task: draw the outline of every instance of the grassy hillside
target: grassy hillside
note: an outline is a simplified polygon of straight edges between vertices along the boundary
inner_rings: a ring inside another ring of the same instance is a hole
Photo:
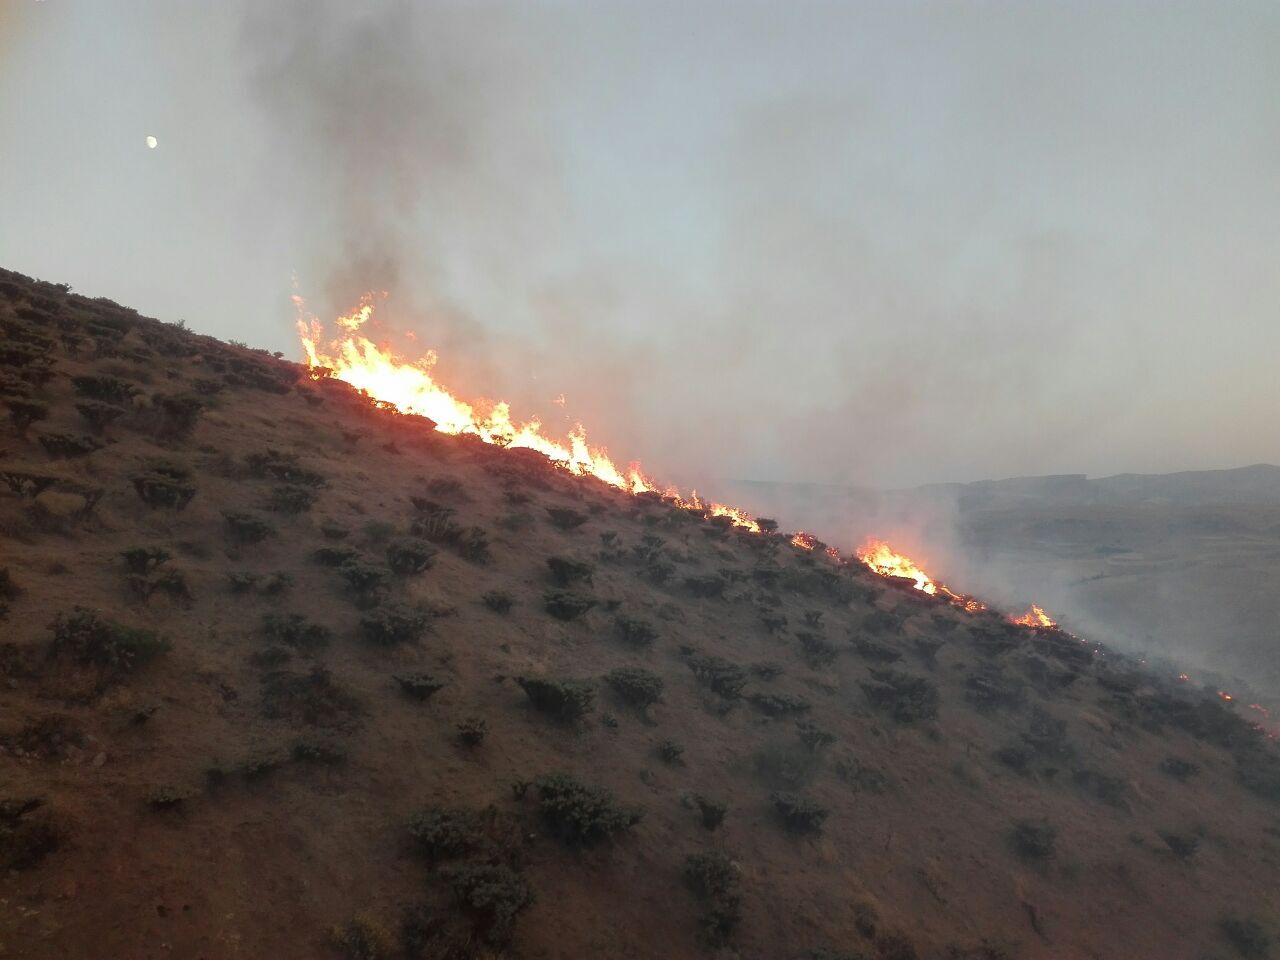
[[[1280,757],[1230,705],[1065,634],[1007,626],[997,614],[974,615],[815,552],[566,474],[536,455],[442,434],[288,362],[140,317],[116,305],[0,271],[2,425],[0,681],[0,955],[34,958],[181,957],[869,958],[1263,958],[1280,927]]]

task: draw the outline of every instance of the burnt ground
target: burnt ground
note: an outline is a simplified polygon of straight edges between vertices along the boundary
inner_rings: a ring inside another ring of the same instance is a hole
[[[418,957],[1089,958],[1263,957],[1280,929],[1280,757],[1232,704],[1146,671],[1139,662],[1063,634],[1008,627],[994,614],[975,616],[816,553],[569,475],[538,457],[440,433],[277,357],[214,340],[15,274],[0,271],[0,383],[4,396],[0,473],[0,684],[0,955],[27,957]]]

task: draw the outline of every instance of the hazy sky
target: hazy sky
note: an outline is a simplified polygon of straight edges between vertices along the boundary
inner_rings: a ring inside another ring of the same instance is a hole
[[[1280,4],[1268,3],[679,3],[217,3],[0,0],[0,265],[103,295],[197,330],[300,356],[292,328],[291,279],[326,312],[372,286],[389,290],[389,321],[441,351],[440,379],[465,396],[509,397],[517,413],[563,416],[550,400],[562,391],[595,440],[676,478],[737,477],[894,485],[1054,472],[1166,471],[1280,459]]]

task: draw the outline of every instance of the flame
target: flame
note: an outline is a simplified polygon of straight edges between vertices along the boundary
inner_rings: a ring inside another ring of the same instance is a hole
[[[873,570],[883,576],[914,579],[916,589],[930,595],[937,595],[939,588],[913,561],[903,555],[897,553],[884,541],[876,539],[868,539],[857,551],[858,559]],[[946,591],[948,596],[957,597],[949,591]]]
[[[591,476],[613,487],[632,494],[658,492],[660,486],[643,472],[637,461],[620,470],[605,448],[590,445],[582,423],[575,424],[563,441],[543,435],[541,421],[535,417],[523,422],[513,420],[508,403],[500,400],[484,409],[458,399],[434,378],[433,371],[439,357],[429,349],[420,359],[407,361],[363,335],[362,330],[374,317],[378,300],[388,295],[367,293],[352,311],[336,320],[337,335],[326,342],[324,327],[305,311],[305,301],[298,294],[291,297],[299,314],[298,331],[313,378],[333,376],[404,413],[420,414],[435,422],[437,431],[453,435],[471,433],[487,443],[509,448],[536,450],[577,476]],[[694,491],[686,501],[675,487],[665,487],[662,494],[682,507],[729,518],[734,526],[758,534],[759,524],[743,509],[703,500]],[[563,406],[563,393],[555,401]]]
[[[1027,612],[1019,617],[1011,617],[1011,622],[1018,625],[1034,628],[1056,628],[1057,624],[1041,607],[1033,604]]]
[[[811,551],[815,549],[818,539],[815,535],[800,531],[793,536],[790,541],[792,545],[807,550]]]

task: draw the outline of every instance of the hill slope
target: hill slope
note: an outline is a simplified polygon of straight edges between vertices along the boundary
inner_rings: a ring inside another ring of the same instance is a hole
[[[1280,759],[1230,704],[1063,634],[1012,627],[789,544],[568,475],[538,457],[440,433],[285,361],[203,337],[14,274],[0,273],[6,427],[0,512],[4,577],[0,780],[1,942],[7,955],[27,957],[511,957],[978,958],[1259,956],[1280,922],[1274,892],[1280,854]]]

